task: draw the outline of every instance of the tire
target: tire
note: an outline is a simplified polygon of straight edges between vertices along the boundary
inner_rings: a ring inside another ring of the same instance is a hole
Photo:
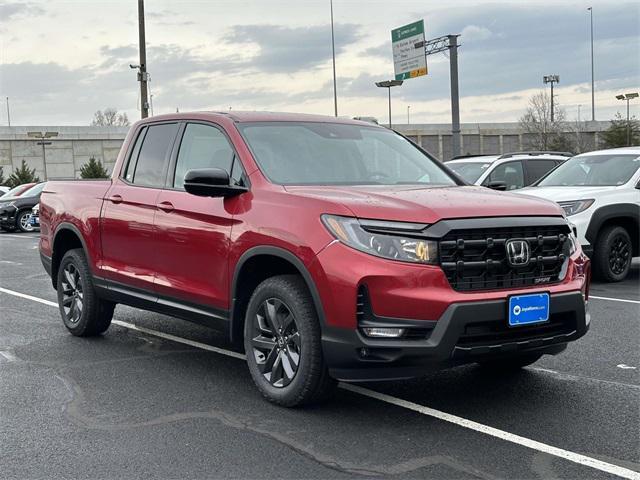
[[[631,239],[626,229],[620,226],[608,226],[599,233],[595,246],[593,255],[594,271],[598,279],[607,282],[618,282],[625,279],[631,266],[632,252],[632,244]]]
[[[24,210],[19,212],[16,218],[16,226],[18,230],[24,233],[33,232],[34,228],[29,221],[32,213],[28,210]]]
[[[335,388],[336,381],[330,377],[322,353],[320,324],[313,302],[306,285],[300,276],[293,275],[282,275],[269,278],[258,285],[249,302],[245,320],[244,343],[248,367],[254,382],[261,393],[270,402],[287,407],[293,407],[317,403],[327,399]]]
[[[58,269],[57,282],[57,290],[59,310],[64,324],[71,334],[82,337],[99,335],[106,331],[110,325],[113,315],[115,304],[98,297],[95,291],[89,266],[84,253],[82,249],[72,249],[65,253]]]
[[[523,368],[532,364],[539,360],[542,356],[542,354],[532,353],[516,355],[510,357],[505,357],[500,359],[483,361],[477,362],[482,368],[495,373],[503,373],[516,372]]]

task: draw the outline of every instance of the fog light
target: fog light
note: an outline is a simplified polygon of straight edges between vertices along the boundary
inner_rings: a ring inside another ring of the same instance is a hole
[[[362,329],[366,336],[370,337],[383,338],[396,338],[400,337],[404,334],[405,330],[404,328],[364,328]]]

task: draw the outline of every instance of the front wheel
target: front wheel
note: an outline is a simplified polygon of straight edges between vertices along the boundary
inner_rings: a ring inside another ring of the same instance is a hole
[[[16,219],[16,223],[18,228],[21,232],[32,232],[34,229],[33,225],[31,225],[30,221],[31,217],[31,213],[27,210],[25,210],[21,212],[20,211]]]
[[[254,382],[264,397],[274,403],[287,407],[291,407],[318,402],[328,397],[337,383],[329,376],[322,354],[320,326],[313,302],[305,283],[298,275],[282,275],[267,279],[258,286],[250,299],[245,320],[244,343],[248,366]]]
[[[82,249],[73,249],[66,252],[58,268],[57,283],[57,294],[60,313],[64,324],[71,334],[78,336],[93,336],[101,334],[108,329],[112,320],[115,304],[98,297],[95,291],[88,263]]]
[[[602,280],[608,282],[617,282],[625,279],[630,268],[632,256],[632,244],[631,239],[626,229],[620,226],[611,226],[606,228],[599,234],[594,250],[593,260],[595,274]]]

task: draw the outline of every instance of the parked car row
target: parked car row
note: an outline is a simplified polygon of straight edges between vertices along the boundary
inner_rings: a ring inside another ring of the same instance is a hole
[[[31,220],[33,208],[39,204],[41,194],[45,186],[46,182],[24,184],[14,188],[0,197],[0,229],[9,232],[13,231],[30,232],[39,227],[39,223],[35,226]]]

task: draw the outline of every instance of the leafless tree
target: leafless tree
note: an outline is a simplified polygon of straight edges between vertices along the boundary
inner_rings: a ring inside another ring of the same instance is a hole
[[[93,120],[91,124],[93,126],[129,126],[130,124],[129,120],[126,113],[119,113],[116,109],[112,108],[107,108],[103,111],[99,110],[95,112]]]
[[[529,104],[525,113],[520,119],[519,123],[522,130],[527,136],[528,148],[539,150],[571,150],[573,147],[573,142],[566,133],[567,127],[565,123],[566,113],[564,109],[557,105],[554,108],[554,121],[551,121],[551,108],[549,95],[545,92],[540,92],[533,95],[529,100]]]

